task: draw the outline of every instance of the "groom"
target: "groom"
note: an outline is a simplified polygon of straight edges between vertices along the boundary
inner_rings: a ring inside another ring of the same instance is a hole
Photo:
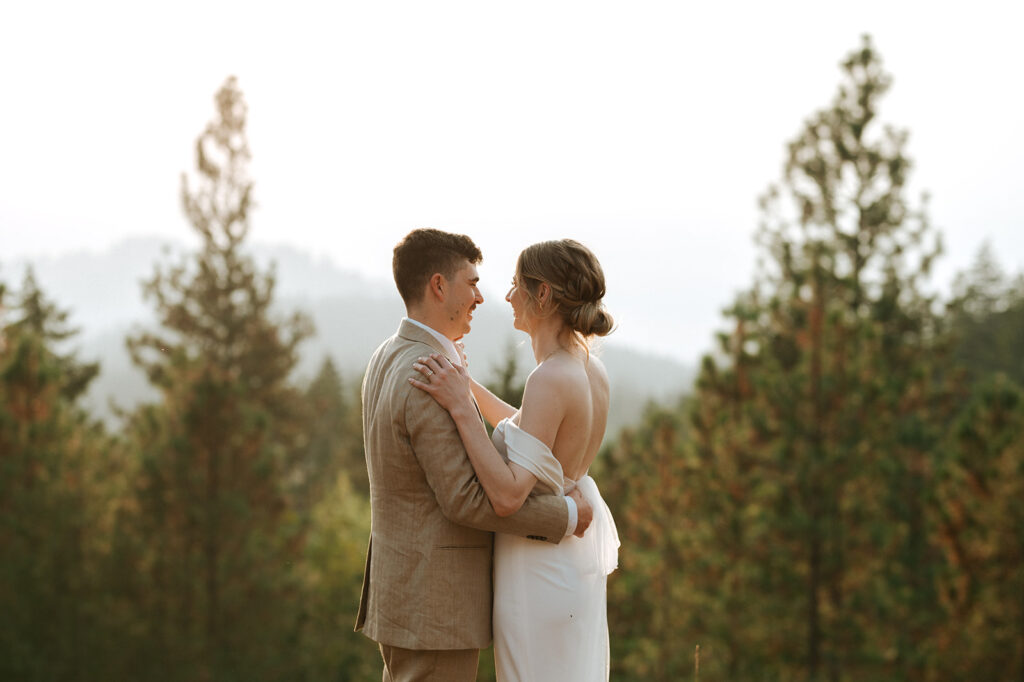
[[[470,331],[473,309],[482,302],[476,266],[482,259],[481,251],[467,236],[420,228],[408,234],[393,250],[394,279],[408,311],[396,334],[384,341],[371,358],[362,386],[364,445],[370,485],[372,526],[356,629],[379,643],[384,663],[383,681],[431,680],[470,681],[476,678],[479,649],[491,643],[493,532],[503,532],[554,543],[573,533],[582,534],[592,517],[591,507],[575,489],[571,497],[532,495],[515,515],[497,517],[475,475],[452,418],[430,395],[411,386],[407,379],[420,376],[412,369],[417,357],[439,351],[455,364],[462,360],[453,343]]]

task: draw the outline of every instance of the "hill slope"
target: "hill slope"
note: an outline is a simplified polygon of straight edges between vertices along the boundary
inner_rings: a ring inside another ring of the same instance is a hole
[[[101,361],[101,373],[85,398],[92,411],[106,419],[113,418],[112,404],[125,408],[156,397],[141,372],[132,366],[123,341],[131,330],[153,325],[153,312],[141,295],[141,282],[152,274],[154,263],[175,259],[184,249],[179,245],[166,246],[158,239],[136,237],[101,253],[79,252],[33,262],[36,277],[44,292],[62,307],[72,309],[72,321],[83,330],[76,343],[82,358]],[[282,317],[293,310],[303,310],[313,318],[317,334],[304,344],[296,378],[301,384],[313,376],[325,356],[331,356],[347,381],[356,382],[377,344],[395,331],[405,311],[391,281],[372,281],[290,247],[256,244],[252,253],[263,266],[274,262],[277,274],[276,307]],[[689,389],[694,376],[693,369],[671,359],[648,354],[614,342],[614,333],[598,350],[609,371],[614,395],[608,435],[637,419],[648,401],[670,402]],[[523,377],[534,364],[527,336],[512,329],[510,308],[503,300],[490,298],[475,313],[473,331],[465,341],[474,375],[487,383],[512,348],[516,352]],[[0,271],[0,276],[13,288],[19,287],[25,263],[7,263]]]

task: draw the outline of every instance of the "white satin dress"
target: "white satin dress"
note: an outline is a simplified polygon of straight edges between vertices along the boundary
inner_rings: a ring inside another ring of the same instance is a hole
[[[578,481],[564,478],[560,464],[545,444],[506,419],[496,426],[492,439],[499,452],[535,475],[545,492],[561,495],[577,487],[593,508],[593,520],[582,539],[572,536],[563,539],[558,545],[501,533],[496,534],[494,554],[494,602],[493,617],[495,663],[498,682],[606,682],[609,678],[610,659],[606,603],[606,578],[617,566],[619,541],[613,518],[593,479],[586,475]]]

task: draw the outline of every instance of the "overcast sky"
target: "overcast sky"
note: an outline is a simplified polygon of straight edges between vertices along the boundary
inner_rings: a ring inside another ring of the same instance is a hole
[[[391,246],[408,230],[424,225],[468,233],[485,252],[481,273],[489,305],[500,305],[518,250],[535,241],[570,236],[590,245],[605,265],[618,340],[694,362],[721,326],[720,309],[752,281],[757,196],[780,175],[786,145],[810,114],[829,103],[840,81],[839,61],[869,32],[895,82],[880,111],[883,121],[911,130],[908,152],[915,162],[911,196],[930,191],[932,222],[944,233],[947,250],[933,281],[941,290],[988,239],[1008,270],[1024,269],[1024,96],[1021,89],[1023,4],[911,2],[497,2],[214,3],[93,2],[4,4],[0,22],[0,263],[83,249],[99,251],[132,234],[192,239],[179,208],[179,173],[193,167],[192,142],[213,114],[213,94],[229,74],[236,75],[247,100],[257,202],[252,239],[289,244],[388,282]]]

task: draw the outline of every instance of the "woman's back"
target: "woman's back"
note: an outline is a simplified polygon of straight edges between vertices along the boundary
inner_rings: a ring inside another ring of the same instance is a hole
[[[583,538],[567,537],[556,545],[500,533],[496,535],[494,550],[494,647],[498,682],[589,682],[608,679],[610,666],[606,609],[606,577],[615,560],[608,555],[617,551],[618,541],[613,520],[593,481],[584,475],[599,450],[607,422],[609,387],[605,368],[598,359],[561,352],[543,361],[529,378],[522,409],[512,421],[524,419],[524,432],[538,411],[563,410],[551,453],[558,459],[565,477],[574,480],[594,509],[594,519]],[[504,434],[496,428],[493,441],[504,455]]]
[[[552,451],[562,467],[565,476],[575,481],[585,475],[600,448],[606,428],[609,405],[609,384],[606,370],[600,360],[581,351],[571,353],[562,351],[553,355],[540,364],[531,375],[525,395],[522,412],[514,420],[518,425],[523,414],[530,418],[531,402],[530,382],[543,382],[545,393],[552,392],[557,395],[557,403],[564,411],[554,439]],[[546,404],[551,396],[545,395]]]

